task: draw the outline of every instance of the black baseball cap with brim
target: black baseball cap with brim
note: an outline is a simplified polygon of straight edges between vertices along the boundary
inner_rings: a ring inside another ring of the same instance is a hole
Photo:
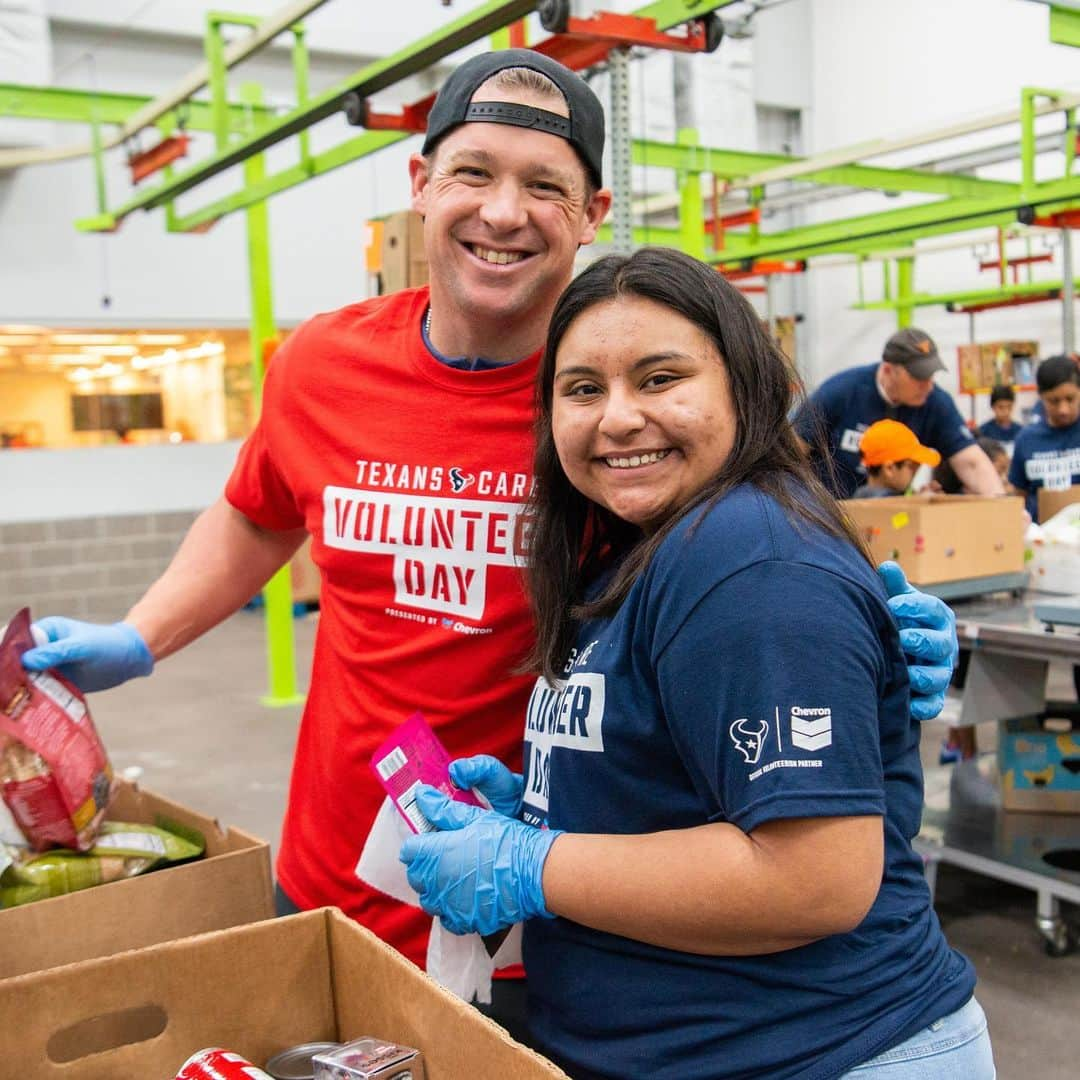
[[[595,185],[602,187],[602,157],[605,134],[604,114],[601,103],[589,86],[576,74],[561,64],[540,53],[527,49],[509,49],[485,53],[468,60],[453,72],[439,91],[429,115],[423,153],[429,154],[441,138],[462,124],[470,122],[500,123],[538,130],[564,138],[577,152]],[[502,70],[521,67],[531,69],[544,75],[559,88],[566,100],[569,117],[528,105],[506,102],[472,100],[480,85]]]
[[[882,359],[886,362],[904,367],[912,377],[922,380],[931,378],[936,372],[946,370],[946,366],[942,362],[934,342],[924,331],[911,327],[899,331],[890,337],[884,347]]]

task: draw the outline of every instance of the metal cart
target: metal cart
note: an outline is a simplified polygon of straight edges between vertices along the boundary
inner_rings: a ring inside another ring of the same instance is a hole
[[[1002,810],[995,760],[990,754],[953,766],[947,787],[934,791],[928,782],[928,801],[915,847],[924,860],[932,893],[939,863],[945,862],[1035,891],[1037,899],[1035,923],[1048,955],[1063,956],[1077,946],[1076,932],[1061,918],[1060,901],[1080,904],[1080,817],[1064,814],[1040,814]],[[1047,668],[1052,659],[1080,663],[1080,630],[1073,626],[1047,625],[1035,617],[1032,600],[1007,597],[955,604],[961,646],[972,650],[961,705],[960,726],[1040,712],[1046,707]]]

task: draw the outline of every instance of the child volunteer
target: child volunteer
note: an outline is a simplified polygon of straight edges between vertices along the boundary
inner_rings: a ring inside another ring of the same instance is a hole
[[[417,801],[439,831],[407,839],[400,854],[423,906],[456,932],[487,932],[523,920],[530,1026],[538,1045],[578,1079],[887,1078],[991,1080],[995,1069],[972,966],[944,940],[911,839],[919,828],[922,799],[918,725],[910,719],[903,642],[886,607],[886,592],[832,500],[809,472],[788,423],[791,372],[745,300],[711,269],[675,251],[646,250],[597,262],[572,283],[556,306],[541,369],[531,586],[539,633],[535,657],[542,672],[526,713],[524,778],[485,757],[455,761],[454,781],[487,794],[494,810],[467,807],[425,788]]]
[[[872,424],[863,434],[859,444],[861,463],[867,474],[867,481],[856,490],[852,498],[872,498],[902,495],[908,492],[920,465],[939,466],[942,460],[939,452],[921,444],[913,431],[905,425],[895,420],[885,419]]]
[[[996,440],[1004,445],[1007,453],[1011,455],[1015,441],[1023,427],[1012,418],[1015,404],[1015,391],[1011,385],[999,385],[992,388],[990,395],[990,402],[993,418],[980,425],[978,432],[982,436]]]
[[[1044,487],[1050,490],[1062,490],[1080,482],[1080,371],[1070,356],[1058,355],[1044,360],[1037,369],[1036,380],[1039,396],[1045,412],[1045,422],[1025,427],[1017,437],[1008,476],[1010,483],[1026,497],[1026,507],[1033,520],[1038,521],[1038,490]]]

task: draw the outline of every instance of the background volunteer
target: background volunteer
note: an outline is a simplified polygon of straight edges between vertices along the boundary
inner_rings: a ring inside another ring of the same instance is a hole
[[[795,419],[796,431],[814,456],[820,478],[837,498],[850,498],[861,482],[859,444],[863,432],[874,422],[888,417],[907,425],[922,443],[937,450],[950,464],[968,490],[976,494],[995,495],[1004,493],[1000,479],[971,433],[949,395],[933,383],[934,373],[946,369],[930,336],[915,328],[905,328],[892,335],[885,344],[881,362],[840,372],[825,381],[802,405]]]
[[[1012,386],[999,385],[992,388],[989,399],[993,417],[978,427],[978,432],[981,436],[995,440],[1003,445],[1007,453],[1011,457],[1015,441],[1024,426],[1012,419],[1015,405],[1015,392]]]
[[[913,432],[903,424],[893,420],[882,420],[870,425],[860,440],[860,458],[867,475],[867,482],[856,489],[853,498],[869,498],[907,494],[920,466],[924,464],[933,467],[941,464],[941,455],[936,451],[921,444]]]
[[[1080,482],[1080,371],[1070,356],[1058,355],[1044,360],[1037,369],[1036,382],[1045,417],[1044,421],[1024,428],[1017,438],[1009,471],[1009,482],[1026,497],[1026,507],[1034,522],[1038,520],[1038,489],[1061,490]]]

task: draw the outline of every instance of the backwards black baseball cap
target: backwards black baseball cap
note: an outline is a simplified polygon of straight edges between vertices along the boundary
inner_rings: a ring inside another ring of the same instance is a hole
[[[559,136],[569,142],[577,152],[596,186],[602,186],[602,156],[605,134],[604,115],[601,103],[589,86],[576,74],[561,64],[540,53],[527,49],[509,49],[485,53],[470,59],[456,69],[442,86],[429,114],[423,153],[429,154],[441,138],[460,125],[469,122],[500,123],[529,128]],[[499,72],[511,68],[528,68],[549,78],[561,91],[568,105],[569,117],[528,105],[498,101],[471,101],[480,85]]]

